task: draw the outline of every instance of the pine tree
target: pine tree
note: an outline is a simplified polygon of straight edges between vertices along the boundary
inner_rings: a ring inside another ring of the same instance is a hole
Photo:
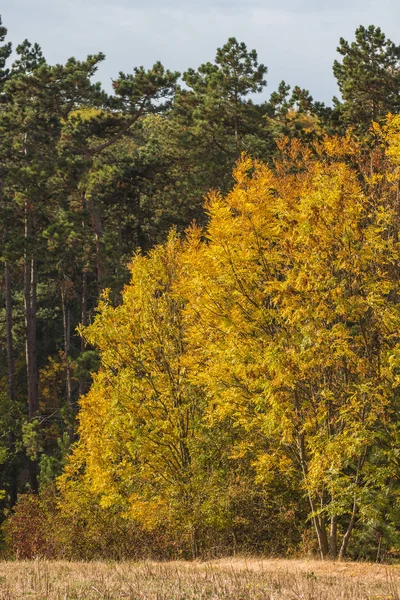
[[[196,151],[196,161],[205,165],[208,173],[208,187],[215,185],[229,190],[232,184],[230,173],[235,161],[243,150],[251,150],[255,140],[259,139],[259,129],[262,123],[263,112],[248,96],[252,94],[260,93],[266,85],[265,76],[267,72],[267,66],[258,63],[256,50],[249,51],[244,43],[240,43],[234,38],[230,38],[223,47],[217,49],[215,61],[203,64],[196,70],[190,69],[184,73],[183,79],[189,89],[183,89],[178,92],[175,107],[175,113],[182,126],[189,129],[193,137],[193,144]],[[208,188],[203,184],[204,194]]]
[[[2,90],[2,88],[6,80],[8,79],[10,71],[6,67],[7,61],[11,54],[12,50],[12,46],[11,42],[8,42],[0,47],[0,93]],[[7,30],[2,24],[1,15],[0,18],[0,43],[4,42],[7,34]]]
[[[355,41],[350,43],[341,38],[337,50],[342,56],[342,62],[334,61],[333,70],[343,99],[342,114],[346,124],[358,127],[365,131],[370,127],[372,121],[376,121],[385,117],[388,112],[397,113],[400,109],[400,46],[396,46],[391,40],[387,38],[380,28],[371,25],[367,27],[360,26],[355,33]]]

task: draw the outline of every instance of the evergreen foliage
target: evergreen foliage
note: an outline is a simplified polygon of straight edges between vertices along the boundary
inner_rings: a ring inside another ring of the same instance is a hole
[[[400,107],[400,46],[396,46],[391,40],[387,38],[380,28],[372,25],[367,28],[360,26],[355,33],[356,40],[351,44],[342,38],[337,50],[343,57],[341,64],[337,59],[332,67],[343,99],[342,114],[346,124],[361,127],[367,131],[372,121],[376,121],[385,117],[388,112],[397,113]]]

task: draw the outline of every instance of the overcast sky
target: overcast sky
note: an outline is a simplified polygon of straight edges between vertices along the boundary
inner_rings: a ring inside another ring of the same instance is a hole
[[[106,60],[98,71],[98,78],[108,87],[111,78],[115,78],[119,71],[130,72],[134,65],[149,67],[158,59],[168,68],[181,71],[215,58],[216,48],[224,44],[228,37],[234,36],[240,41],[244,41],[249,49],[257,49],[259,60],[268,66],[268,94],[274,90],[282,79],[291,84],[307,88],[316,99],[330,103],[332,96],[338,94],[332,70],[339,38],[353,39],[355,29],[360,25],[378,24],[393,41],[400,44],[400,0],[152,0],[0,0],[0,12],[4,24],[8,29],[8,39],[16,43],[26,38],[41,45],[49,63],[63,62],[70,56],[83,59],[87,54],[103,51],[106,55]]]

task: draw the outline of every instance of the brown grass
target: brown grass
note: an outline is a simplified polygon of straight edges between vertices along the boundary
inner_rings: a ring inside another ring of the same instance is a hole
[[[206,600],[223,599],[242,600],[400,600],[400,567],[361,563],[336,563],[305,560],[225,559],[208,562],[172,562],[168,563],[140,562],[107,563],[103,562],[80,563],[37,561],[0,562],[0,600],[102,600]]]

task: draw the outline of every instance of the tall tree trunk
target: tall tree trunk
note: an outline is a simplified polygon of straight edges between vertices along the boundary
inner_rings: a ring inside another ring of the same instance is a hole
[[[10,268],[7,259],[5,262],[5,273],[4,277],[5,287],[5,297],[6,319],[6,343],[7,355],[8,377],[8,392],[10,400],[14,403],[15,397],[15,365],[13,344],[12,329],[13,324],[12,309],[11,278]]]
[[[100,214],[95,204],[92,199],[86,197],[86,205],[89,211],[95,238],[96,257],[97,279],[98,288],[99,296],[103,288],[103,281],[104,277],[103,266],[103,232],[101,218]]]
[[[62,286],[61,291],[62,308],[63,318],[63,325],[64,347],[64,359],[66,383],[66,396],[67,402],[71,415],[71,420],[73,417],[72,394],[71,381],[71,372],[69,360],[70,344],[70,313],[65,296],[65,291]],[[74,429],[72,421],[69,430],[69,438],[71,444],[74,438]]]
[[[144,244],[142,226],[142,215],[141,198],[141,194],[140,190],[138,190],[137,197],[137,213],[136,232],[137,242],[137,246],[142,252],[144,249]]]
[[[37,266],[35,257],[26,255],[24,267],[24,294],[25,316],[26,340],[26,357],[27,373],[28,395],[29,419],[32,419],[38,409],[38,388],[37,365],[36,331],[37,315],[36,316],[37,304],[36,297],[37,291]]]
[[[88,323],[88,314],[87,316],[88,308],[88,274],[85,268],[82,274],[82,283],[81,306],[81,323],[83,327],[86,327]],[[81,375],[79,379],[79,396],[84,395],[88,390],[87,380],[84,375]],[[81,336],[81,346],[80,350],[82,355],[86,349],[86,345],[85,340],[83,336]]]
[[[37,262],[30,247],[31,237],[30,212],[27,200],[25,206],[25,230],[24,275],[24,296],[25,330],[26,363],[27,373],[28,409],[29,420],[32,420],[38,410],[38,386],[37,363],[36,331],[37,319]],[[30,479],[30,484],[31,488],[34,492],[38,492],[38,465],[36,461],[29,461]]]
[[[8,393],[11,403],[11,415],[13,419],[15,409],[14,405],[16,396],[15,387],[15,364],[13,340],[12,334],[13,320],[12,310],[11,275],[8,260],[5,260],[5,272],[4,276],[5,290],[6,326],[6,343],[7,359],[8,381]],[[15,432],[11,430],[9,436],[9,448],[12,455],[10,469],[10,503],[11,507],[15,505],[17,498],[18,484],[17,486],[18,471],[15,454]]]
[[[239,130],[238,117],[239,95],[237,89],[235,90],[234,105],[234,128],[235,142],[237,150],[239,150]]]
[[[86,327],[88,323],[88,274],[87,265],[85,264],[82,271],[81,309],[81,323],[83,327]],[[86,223],[85,214],[89,211],[86,196],[83,192],[82,197],[82,206],[83,212],[82,229],[84,233],[84,239],[86,236]],[[84,375],[80,375],[79,380],[79,396],[84,395],[88,390],[87,380]],[[80,351],[82,355],[86,349],[86,343],[84,337],[81,335],[80,342]],[[85,263],[89,260],[84,255],[83,258]]]
[[[86,327],[88,323],[88,314],[87,316],[88,308],[88,274],[85,268],[82,274],[82,285],[81,308],[81,322],[83,327]],[[83,337],[81,337],[81,352],[84,352],[86,347],[85,341]]]
[[[37,303],[36,299],[37,279],[37,268],[36,259],[32,256],[25,256],[24,275],[25,324],[26,328],[26,356],[27,372],[29,420],[32,420],[38,410],[38,388],[37,365],[36,334],[36,317]],[[30,481],[30,485],[33,492],[38,492],[38,466],[37,461],[29,460]]]

